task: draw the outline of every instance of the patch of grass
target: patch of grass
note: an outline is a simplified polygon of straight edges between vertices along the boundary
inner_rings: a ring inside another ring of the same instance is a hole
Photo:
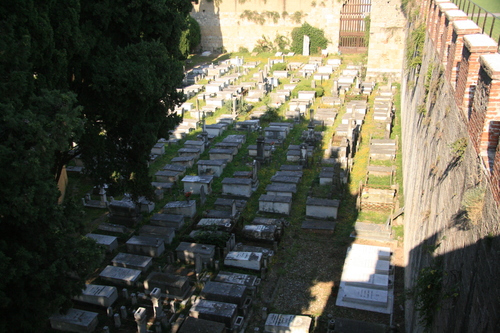
[[[368,222],[378,224],[384,224],[387,220],[388,216],[390,215],[390,211],[385,212],[377,211],[361,210],[358,214],[357,220],[361,222]]]

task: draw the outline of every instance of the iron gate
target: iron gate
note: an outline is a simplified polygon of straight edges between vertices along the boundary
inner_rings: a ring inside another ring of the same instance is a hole
[[[369,15],[371,10],[371,0],[347,0],[342,7],[340,17],[339,46],[339,51],[343,53],[359,53],[367,51],[367,42],[365,39],[365,30],[370,29],[367,25],[366,19]]]

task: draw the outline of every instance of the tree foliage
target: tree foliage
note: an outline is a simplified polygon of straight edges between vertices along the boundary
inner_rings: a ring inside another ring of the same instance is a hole
[[[201,31],[200,27],[198,23],[195,19],[188,15],[187,22],[187,28],[184,30],[182,32],[179,48],[183,59],[187,59],[188,57],[193,51],[201,42]]]
[[[318,28],[315,28],[306,22],[300,27],[292,29],[292,40],[291,51],[296,52],[294,53],[302,54],[303,49],[303,45],[304,35],[309,36],[310,40],[310,54],[317,54],[321,52],[321,49],[325,49],[328,43],[328,41],[324,35],[324,31]]]
[[[149,152],[158,137],[164,136],[179,119],[168,112],[184,99],[176,90],[183,77],[179,48],[180,35],[192,5],[187,0],[142,0],[133,2],[122,0],[57,0],[47,1],[25,0],[7,0],[0,3],[0,174],[0,302],[1,311],[0,331],[43,331],[49,314],[69,306],[68,301],[82,290],[84,279],[101,263],[102,251],[93,241],[81,236],[84,231],[83,219],[77,204],[70,197],[59,206],[57,181],[63,166],[78,153],[82,154],[88,174],[98,183],[115,181],[118,186],[136,195],[151,191],[147,167]]]

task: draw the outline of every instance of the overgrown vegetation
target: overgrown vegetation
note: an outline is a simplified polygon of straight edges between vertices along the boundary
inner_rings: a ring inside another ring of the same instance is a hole
[[[406,55],[406,66],[407,70],[416,70],[417,72],[422,64],[422,59],[423,51],[425,40],[425,25],[421,23],[416,29],[411,32],[409,39],[407,42]]]
[[[201,30],[199,25],[197,21],[192,17],[188,15],[187,22],[187,28],[182,32],[179,47],[182,57],[182,59],[187,59],[189,56],[200,43],[201,41]]]
[[[468,145],[468,139],[464,137],[463,137],[456,140],[452,143],[449,146],[454,157],[460,160],[462,159],[464,155]]]
[[[292,40],[291,51],[292,51],[298,54],[301,54],[303,50],[303,45],[304,35],[309,36],[310,40],[310,54],[320,54],[322,49],[325,49],[328,43],[323,30],[312,26],[306,22],[300,27],[292,29]]]
[[[478,224],[482,217],[482,213],[484,204],[485,187],[479,186],[470,189],[466,191],[463,197],[461,204],[461,209],[465,212],[466,216],[465,216],[468,220],[474,224]]]
[[[420,319],[425,328],[430,329],[436,315],[445,300],[459,296],[456,284],[452,284],[449,282],[453,279],[446,279],[450,273],[444,270],[443,263],[441,258],[437,258],[432,261],[431,265],[420,270],[414,285],[412,289],[407,290],[406,295],[409,298],[414,300],[415,304],[415,308],[419,313]]]

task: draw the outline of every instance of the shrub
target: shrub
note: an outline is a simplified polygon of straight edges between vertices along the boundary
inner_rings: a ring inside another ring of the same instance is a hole
[[[328,43],[328,41],[324,35],[324,31],[318,28],[312,26],[305,22],[302,26],[298,28],[294,28],[292,32],[292,42],[291,51],[296,53],[301,54],[303,50],[303,43],[304,35],[309,36],[310,40],[310,46],[311,54],[315,54],[319,53],[321,49],[325,49]]]

